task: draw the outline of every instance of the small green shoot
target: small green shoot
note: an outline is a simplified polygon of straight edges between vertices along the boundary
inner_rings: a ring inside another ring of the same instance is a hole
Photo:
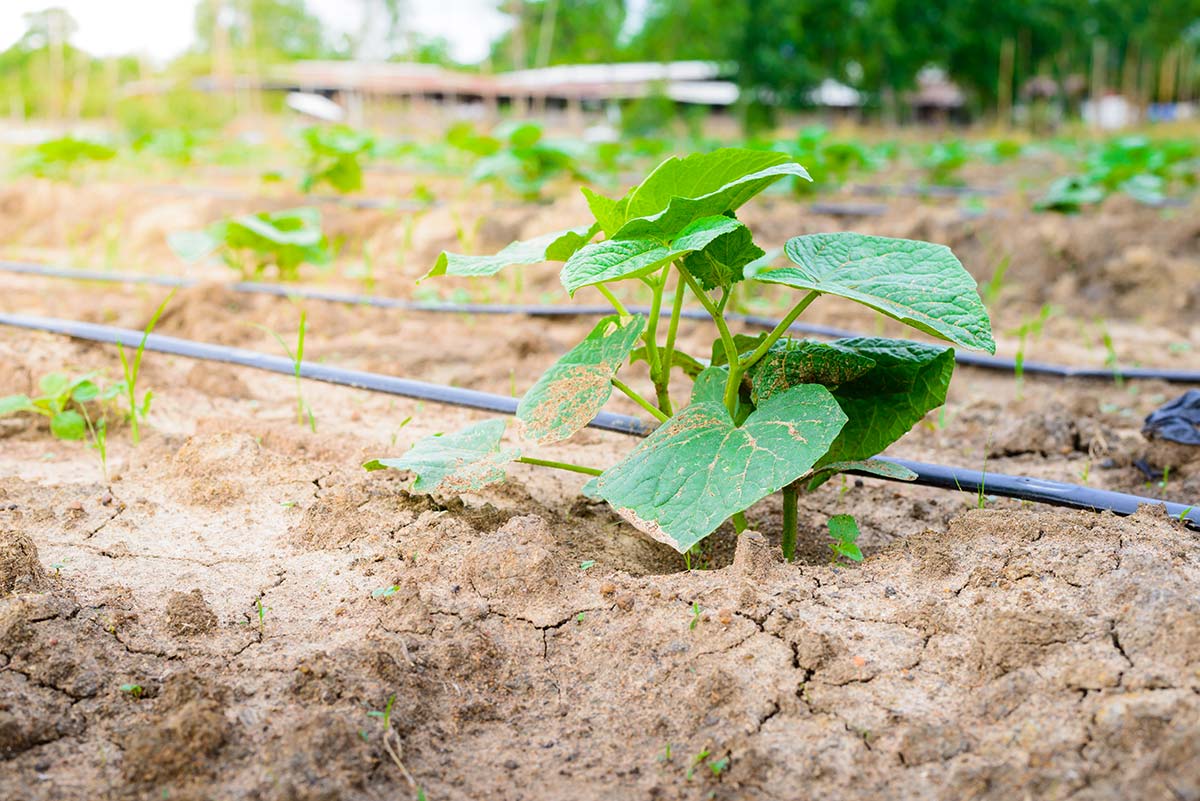
[[[147,391],[139,402],[137,395],[137,385],[146,344],[148,339],[168,304],[175,294],[173,289],[158,307],[144,329],[132,362],[127,358],[124,346],[118,343],[118,352],[122,366],[123,376],[122,386],[129,406],[128,416],[131,438],[135,446],[140,443],[140,430],[139,421],[148,415],[153,396],[153,391]]]
[[[307,327],[305,309],[301,311],[295,351],[290,347],[279,333],[267,326],[256,323],[250,324],[271,335],[284,351],[289,359],[293,364],[293,370],[296,392],[296,412],[298,424],[304,427],[306,420],[311,431],[316,434],[315,416],[303,396],[303,383],[302,376],[305,342]]]
[[[305,263],[324,268],[332,263],[333,253],[328,239],[321,230],[320,212],[313,208],[299,208],[289,210],[248,215],[220,221],[201,231],[176,232],[169,237],[169,245],[179,258],[193,263],[216,253],[230,267],[240,272],[243,278],[261,278],[269,267],[274,267],[280,281],[294,281],[300,277],[299,268]]]
[[[697,627],[701,620],[702,611],[697,602],[693,601],[690,609],[691,617],[688,629],[694,631]]]
[[[830,518],[828,522],[829,535],[832,541],[829,545],[832,552],[832,561],[837,562],[841,557],[860,563],[864,557],[857,543],[860,533],[856,519],[850,514],[839,514]]]
[[[140,699],[144,693],[144,689],[140,684],[128,683],[120,685],[119,690],[122,692],[127,694],[136,699]]]
[[[412,789],[417,790],[417,784],[405,766],[401,758],[402,750],[402,745],[398,735],[392,726],[392,713],[396,697],[393,693],[389,698],[383,711],[372,710],[367,713],[370,717],[380,719],[383,729],[383,745],[389,757],[397,767]],[[423,790],[418,790],[419,795],[423,794]]]
[[[596,560],[586,560],[580,563],[580,571],[586,571],[590,569],[596,565]]]
[[[399,588],[396,584],[384,587],[378,588],[371,593],[372,598],[386,598],[395,595]]]

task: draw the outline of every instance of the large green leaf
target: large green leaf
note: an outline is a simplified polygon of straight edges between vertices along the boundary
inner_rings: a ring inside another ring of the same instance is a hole
[[[875,361],[869,356],[838,345],[807,340],[779,339],[748,372],[752,387],[752,399],[757,403],[778,391],[802,384],[819,384],[832,388],[858,378],[875,366]]]
[[[503,419],[490,419],[469,426],[457,432],[427,437],[419,441],[402,457],[368,461],[363,467],[368,470],[389,468],[412,471],[417,477],[411,489],[421,492],[463,493],[476,490],[505,478],[504,465],[518,458],[519,450],[512,448],[502,448],[500,441],[507,422]]]
[[[834,345],[872,359],[876,366],[858,378],[835,387],[832,393],[849,419],[820,465],[868,459],[881,452],[906,433],[930,411],[944,404],[954,365],[954,354],[951,348],[913,342],[880,338],[855,338],[835,341]]]
[[[645,327],[645,317],[634,317],[623,322],[615,315],[603,319],[582,342],[563,355],[535,384],[521,400],[515,416],[524,424],[522,435],[542,445],[568,438],[589,423],[606,403],[612,392],[612,379],[630,353]]]
[[[976,289],[976,282],[947,247],[925,242],[848,233],[801,235],[788,241],[785,249],[788,256],[797,266],[760,270],[753,275],[755,280],[836,295],[857,301],[925,332],[963,346],[995,353],[995,345],[988,316]]]
[[[603,473],[598,482],[600,495],[634,526],[682,553],[709,534],[724,520],[807,473],[828,448],[847,419],[827,389],[818,385],[803,385],[772,396],[756,409],[740,427],[735,427],[724,406],[715,400],[699,398],[665,423],[618,464]]]
[[[702,250],[693,252],[684,257],[683,264],[689,273],[698,280],[704,289],[727,288],[744,279],[743,268],[764,256],[764,251],[755,245],[751,231],[743,225],[727,234],[720,236]]]
[[[575,243],[580,247],[587,241],[582,238],[590,232],[587,226],[547,234],[533,239],[513,242],[495,254],[474,256],[443,251],[439,256],[433,268],[419,280],[442,275],[474,277],[490,276],[511,265],[537,264],[565,257],[563,249]]]
[[[696,219],[735,210],[784,175],[794,175],[811,180],[806,170],[784,153],[725,148],[708,153],[669,159],[661,164],[637,187],[630,192],[625,212],[626,221],[614,236],[619,238],[652,237],[669,238]]]
[[[564,266],[560,276],[563,285],[572,296],[580,288],[596,284],[646,275],[691,252],[703,249],[718,238],[737,229],[742,224],[728,217],[717,215],[696,220],[681,231],[670,245],[659,239],[610,239],[585,246],[575,253]]]

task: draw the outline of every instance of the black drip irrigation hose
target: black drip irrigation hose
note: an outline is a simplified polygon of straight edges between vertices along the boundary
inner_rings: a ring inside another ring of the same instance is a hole
[[[1111,511],[1119,515],[1132,515],[1140,505],[1156,505],[1194,529],[1200,530],[1200,507],[1027,477],[990,473],[899,459],[885,458],[916,473],[916,479],[907,483],[974,494],[983,494],[1096,512]],[[305,362],[300,363],[300,376],[314,380],[410,398],[511,415],[517,410],[517,398]],[[297,367],[291,360],[249,350],[154,334],[146,338],[145,350],[248,367],[293,376]],[[136,347],[144,332],[90,323],[28,315],[0,314],[0,325],[60,334],[83,340]],[[654,428],[632,416],[601,412],[588,426],[633,436],[648,436]],[[854,473],[868,477],[898,480],[866,473]]]
[[[613,314],[612,307],[596,305],[549,305],[419,302],[370,295],[316,290],[263,282],[238,282],[226,285],[231,291],[419,312],[440,313],[523,315],[534,317],[570,317],[603,316]],[[1022,368],[1025,374],[1063,378],[1145,380],[1161,380],[1169,383],[1200,384],[1200,370],[1136,367],[1083,368],[1026,360]],[[12,261],[0,260],[0,271],[44,277],[185,288],[199,285],[202,281],[182,277],[142,275],[86,270]],[[956,362],[961,365],[1013,373],[1018,368],[1015,359],[956,351]],[[796,322],[789,327],[790,331],[833,338],[860,337],[861,333],[835,327]],[[727,313],[726,318],[752,326],[772,329],[779,323],[778,319],[763,315]],[[700,309],[684,309],[681,316],[694,320],[709,320],[708,313]],[[631,306],[630,311],[649,315],[649,306]],[[670,317],[670,309],[661,309],[660,316]]]

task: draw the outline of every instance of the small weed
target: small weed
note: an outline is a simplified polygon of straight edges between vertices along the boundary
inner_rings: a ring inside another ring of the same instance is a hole
[[[575,618],[577,624],[582,624],[585,619],[585,612],[579,612]]]
[[[315,416],[303,396],[303,386],[302,373],[307,326],[306,317],[306,311],[301,310],[296,346],[294,351],[275,330],[262,324],[254,323],[249,324],[271,335],[282,348],[293,365],[296,395],[297,421],[299,425],[304,426],[306,419],[311,432],[316,433]]]
[[[127,694],[136,699],[140,699],[144,693],[144,688],[138,684],[129,683],[120,685],[119,690],[122,692]]]
[[[401,758],[402,746],[398,735],[392,727],[391,718],[396,696],[391,694],[383,711],[372,710],[367,713],[370,717],[380,719],[383,729],[383,744],[386,752],[410,786],[418,791],[418,798],[423,794],[423,789],[418,789],[415,781],[405,766]]]
[[[399,586],[394,585],[378,588],[371,593],[372,598],[385,598],[390,597],[399,591]]]
[[[702,611],[697,602],[694,601],[691,606],[691,614],[692,616],[689,625],[689,630],[695,630],[700,622],[701,620]]]
[[[580,563],[580,570],[585,571],[590,569],[596,565],[596,560],[587,560]]]

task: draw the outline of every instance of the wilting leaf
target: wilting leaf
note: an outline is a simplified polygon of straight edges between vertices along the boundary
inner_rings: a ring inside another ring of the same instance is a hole
[[[368,470],[390,468],[410,471],[417,475],[412,489],[421,492],[463,493],[476,490],[505,478],[504,465],[519,457],[519,450],[512,448],[502,448],[500,441],[507,422],[502,419],[491,419],[474,424],[454,433],[430,436],[419,441],[402,457],[368,461],[363,467]]]
[[[645,317],[634,317],[623,322],[615,315],[603,319],[582,342],[563,355],[535,384],[523,397],[515,415],[524,424],[523,435],[543,445],[568,438],[588,424],[602,408],[612,394],[612,379],[629,355],[645,327]]]
[[[557,258],[570,243],[577,242],[591,230],[586,226],[552,233],[528,240],[513,242],[495,254],[474,256],[446,252],[442,252],[434,266],[421,280],[442,275],[474,277],[490,276],[511,265],[540,264]]]
[[[784,250],[795,265],[755,272],[755,280],[841,296],[861,303],[925,332],[966,347],[995,352],[995,346],[987,313],[977,293],[975,281],[947,247],[919,241],[870,236],[852,233],[802,235],[788,241]]]
[[[832,388],[857,378],[873,368],[876,362],[866,355],[839,345],[808,340],[779,339],[748,372],[752,386],[752,398],[756,404],[778,391],[802,384],[819,384]]]
[[[604,472],[599,481],[600,495],[634,526],[683,553],[714,530],[724,520],[807,473],[828,448],[847,420],[828,391],[819,385],[805,385],[771,396],[737,428],[723,405],[702,390],[688,406],[665,423],[617,465]]]
[[[721,215],[701,218],[683,229],[670,245],[659,239],[610,239],[585,246],[575,253],[563,267],[560,277],[563,285],[572,296],[581,287],[623,279],[644,276],[693,251],[702,249],[718,238],[735,230],[741,223],[733,219]]]

